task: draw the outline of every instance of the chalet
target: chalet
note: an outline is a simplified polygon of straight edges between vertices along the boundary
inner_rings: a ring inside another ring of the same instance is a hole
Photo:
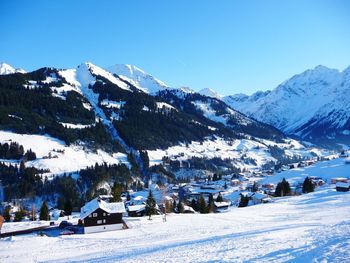
[[[128,215],[128,216],[133,217],[141,217],[145,215],[146,208],[146,204],[138,204],[134,205],[130,205],[127,207]]]
[[[348,192],[350,189],[350,183],[338,182],[336,184],[336,191],[341,192]]]
[[[126,211],[123,202],[119,202],[109,203],[99,198],[96,198],[85,204],[85,206],[81,208],[80,219],[81,223],[84,228],[84,233],[91,233],[107,231],[119,230],[123,228],[123,224],[122,215]]]
[[[229,210],[228,209],[231,204],[231,202],[221,201],[223,202],[216,202],[215,200],[214,205],[214,211],[217,213],[225,212]]]

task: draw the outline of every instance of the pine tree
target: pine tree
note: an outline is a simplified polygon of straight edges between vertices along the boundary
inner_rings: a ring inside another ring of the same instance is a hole
[[[238,207],[244,207],[248,206],[250,198],[247,196],[245,196],[241,195],[240,201]]]
[[[216,199],[216,202],[223,202],[223,198],[221,194],[222,193],[219,193]]]
[[[207,205],[205,200],[203,196],[201,195],[199,199],[198,205],[199,211],[202,214],[207,213]]]
[[[40,220],[42,220],[49,221],[50,219],[49,211],[48,207],[48,203],[45,201],[44,201],[41,207],[40,212]]]
[[[184,213],[184,206],[183,202],[179,201],[178,206],[177,204],[177,209],[178,213]]]
[[[256,181],[254,181],[252,189],[252,192],[257,192],[258,190],[258,183],[257,185]]]
[[[4,218],[6,222],[10,222],[11,218],[10,212],[10,208],[11,207],[7,206],[4,211]]]
[[[113,195],[112,201],[115,202],[120,202],[122,201],[121,197],[122,191],[122,186],[120,184],[114,183],[113,187],[112,188],[112,197]]]
[[[210,213],[214,211],[214,199],[212,194],[210,192],[209,196],[208,201],[207,213]]]
[[[150,189],[148,196],[148,197],[146,201],[146,215],[150,216],[149,217],[149,221],[151,218],[151,216],[156,214],[156,202],[154,198],[151,190]]]
[[[275,191],[275,196],[285,196],[290,195],[291,191],[291,190],[288,180],[287,182],[285,178],[283,178],[283,180],[279,183],[278,184]]]
[[[196,211],[198,211],[198,207],[197,203],[195,199],[192,199],[191,203],[191,207]]]
[[[72,203],[70,199],[66,199],[64,205],[64,209],[65,215],[70,215],[72,214],[73,206],[72,208]]]
[[[14,221],[15,222],[21,222],[23,219],[25,215],[25,210],[21,207],[19,211],[15,212]]]
[[[307,193],[315,191],[314,190],[314,185],[310,179],[309,177],[306,177],[303,183],[302,190],[303,193]]]

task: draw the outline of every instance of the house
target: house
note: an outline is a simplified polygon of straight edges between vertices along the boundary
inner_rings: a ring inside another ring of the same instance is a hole
[[[214,201],[214,211],[217,213],[225,212],[229,210],[228,209],[231,204],[231,202],[224,201],[220,202],[218,202]]]
[[[341,192],[348,192],[350,189],[350,183],[338,182],[336,184],[336,191]]]
[[[85,206],[81,208],[80,219],[81,224],[84,228],[84,234],[91,233],[107,231],[119,230],[123,228],[122,214],[126,212],[123,202],[117,202],[109,203],[103,200],[98,197],[85,204]]]
[[[146,204],[138,204],[134,205],[129,205],[127,208],[128,212],[128,216],[131,217],[141,217],[145,215],[146,209]]]

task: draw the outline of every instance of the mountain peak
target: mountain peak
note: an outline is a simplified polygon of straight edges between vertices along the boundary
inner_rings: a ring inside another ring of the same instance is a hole
[[[197,92],[199,93],[199,94],[210,97],[214,98],[221,99],[223,96],[218,93],[212,89],[210,88],[205,88]]]
[[[107,70],[113,74],[115,74],[127,80],[133,84],[134,85],[141,88],[144,92],[152,94],[157,93],[158,91],[170,88],[168,85],[152,76],[141,69],[133,65],[127,64],[117,64],[107,68]]]
[[[22,69],[16,69],[14,68],[10,65],[6,63],[2,62],[0,62],[0,75],[4,75],[16,73],[27,73]]]

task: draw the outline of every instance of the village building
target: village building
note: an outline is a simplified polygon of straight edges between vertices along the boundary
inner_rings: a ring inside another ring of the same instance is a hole
[[[123,222],[122,215],[126,212],[125,207],[123,202],[117,202],[109,203],[99,198],[96,198],[85,204],[85,206],[81,208],[80,219],[81,225],[83,226],[85,234],[90,233],[100,232],[107,231],[119,230],[123,228]]]
[[[336,191],[341,192],[348,192],[350,189],[350,183],[338,182],[336,184]]]

